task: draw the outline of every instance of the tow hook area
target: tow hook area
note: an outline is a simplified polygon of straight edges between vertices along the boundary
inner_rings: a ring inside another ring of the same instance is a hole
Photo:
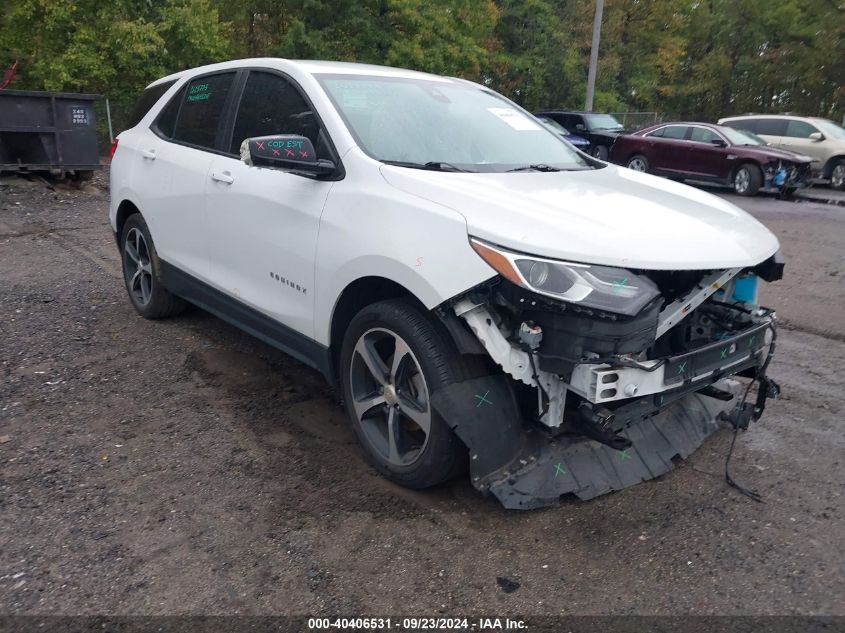
[[[577,427],[584,435],[618,451],[624,450],[632,446],[631,441],[613,432],[612,427],[615,420],[615,415],[605,407],[585,402],[581,403],[578,409],[578,418]]]

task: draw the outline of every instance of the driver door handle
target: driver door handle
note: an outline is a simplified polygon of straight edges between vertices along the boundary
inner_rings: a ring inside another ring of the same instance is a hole
[[[227,184],[232,184],[234,181],[234,179],[228,171],[221,172],[212,172],[210,177],[214,180],[220,182]]]
[[[155,160],[156,156],[156,151],[153,149],[149,149],[147,150],[140,150],[140,153],[143,158],[151,160]]]

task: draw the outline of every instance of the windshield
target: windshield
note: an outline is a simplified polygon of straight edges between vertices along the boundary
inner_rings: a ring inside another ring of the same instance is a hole
[[[845,129],[833,122],[826,119],[813,119],[812,121],[827,138],[845,139]]]
[[[537,118],[541,123],[554,132],[560,134],[565,135],[569,135],[569,131],[556,121],[555,121],[544,116],[538,116]]]
[[[418,168],[453,171],[503,172],[515,169],[541,167],[545,171],[590,169],[589,165],[572,149],[530,115],[519,109],[500,95],[473,85],[450,81],[358,75],[316,75],[361,148],[369,155],[383,162]]]
[[[612,115],[606,114],[586,114],[587,127],[591,130],[622,130],[623,126]]]
[[[719,130],[725,137],[727,137],[731,144],[738,145],[768,145],[764,140],[752,133],[745,130],[740,130],[728,127],[720,127]]]

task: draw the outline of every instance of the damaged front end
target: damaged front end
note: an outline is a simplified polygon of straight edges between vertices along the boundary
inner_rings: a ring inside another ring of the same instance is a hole
[[[762,167],[763,181],[761,191],[775,193],[784,193],[811,186],[812,180],[811,159],[801,162],[779,159],[770,161]]]
[[[433,405],[470,449],[472,482],[477,489],[491,492],[508,508],[528,509],[553,504],[566,493],[587,499],[662,475],[673,467],[673,459],[687,457],[712,433],[724,425],[744,428],[763,413],[766,397],[777,394],[777,387],[765,374],[776,337],[774,312],[757,304],[757,280],[774,281],[782,276],[783,263],[778,253],[753,268],[698,271],[638,271],[554,261],[520,254],[474,239],[471,245],[501,275],[453,300],[440,314],[464,353],[485,353],[498,365],[490,374],[443,388],[432,396]],[[760,382],[756,403],[746,405],[737,375]]]

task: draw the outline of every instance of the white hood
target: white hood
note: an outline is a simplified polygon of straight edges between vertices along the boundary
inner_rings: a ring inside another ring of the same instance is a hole
[[[450,208],[465,217],[469,234],[514,250],[555,259],[639,269],[718,269],[754,265],[771,256],[779,247],[776,237],[760,223],[741,209],[715,196],[688,186],[614,166],[579,172],[530,172],[487,174],[446,173],[382,165],[381,170],[386,181],[398,189]]]

